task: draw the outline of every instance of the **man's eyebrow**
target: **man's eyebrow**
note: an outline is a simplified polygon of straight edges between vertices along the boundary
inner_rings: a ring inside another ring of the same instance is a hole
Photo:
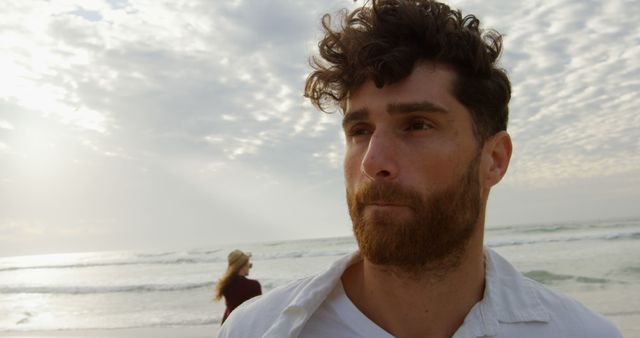
[[[421,102],[395,103],[390,103],[387,107],[388,112],[391,114],[400,113],[404,113],[421,112],[448,113],[449,111],[443,107],[437,104],[427,101]]]
[[[427,101],[421,102],[391,103],[387,107],[388,114],[399,114],[416,112],[439,113],[448,113],[449,111],[443,107],[434,103]],[[369,112],[365,107],[354,111],[347,112],[343,118],[342,124],[343,128],[354,121],[364,120],[368,118]]]
[[[368,110],[366,108],[362,108],[354,111],[348,112],[344,115],[342,122],[343,129],[347,124],[348,124],[354,121],[363,120],[367,119],[369,114]]]

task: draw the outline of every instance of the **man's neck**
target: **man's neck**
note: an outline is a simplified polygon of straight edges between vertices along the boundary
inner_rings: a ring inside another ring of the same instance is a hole
[[[421,276],[413,272],[404,276],[399,269],[393,269],[391,273],[389,268],[372,264],[365,259],[346,270],[341,278],[347,295],[357,308],[375,323],[396,337],[451,337],[462,323],[470,310],[483,297],[485,273],[482,239],[479,244],[471,242],[461,259],[460,264],[441,273],[427,269]]]

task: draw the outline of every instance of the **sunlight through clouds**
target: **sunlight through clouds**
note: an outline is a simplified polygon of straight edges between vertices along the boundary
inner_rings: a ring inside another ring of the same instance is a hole
[[[362,4],[347,0],[315,1],[151,1],[61,0],[1,2],[0,9],[0,154],[1,180],[0,233],[11,225],[0,246],[10,254],[33,251],[47,243],[47,236],[24,237],[14,230],[20,224],[45,224],[49,233],[87,226],[86,242],[102,243],[103,247],[144,245],[152,232],[156,243],[194,245],[224,242],[348,235],[350,228],[344,205],[342,163],[344,145],[340,113],[326,114],[315,110],[302,95],[310,55],[316,52],[321,14]],[[476,14],[484,24],[505,33],[502,63],[513,83],[509,130],[515,146],[509,173],[493,195],[499,205],[489,204],[489,224],[514,224],[531,222],[547,212],[557,220],[637,214],[628,201],[639,198],[640,156],[640,104],[636,97],[640,89],[640,49],[639,2],[631,0],[596,1],[556,0],[545,1],[461,0],[450,4]],[[563,213],[548,205],[570,205]],[[600,208],[577,208],[583,204]],[[568,202],[567,196],[581,196]]]

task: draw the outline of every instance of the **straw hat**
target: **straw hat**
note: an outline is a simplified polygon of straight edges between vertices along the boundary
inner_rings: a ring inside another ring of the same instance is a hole
[[[246,253],[240,250],[236,249],[236,250],[231,251],[228,256],[228,263],[229,267],[233,267],[237,269],[241,268],[243,266],[248,262],[250,257],[251,257],[251,253]]]

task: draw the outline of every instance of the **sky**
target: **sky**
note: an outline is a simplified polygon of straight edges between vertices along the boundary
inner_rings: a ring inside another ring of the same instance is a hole
[[[102,0],[0,1],[0,256],[87,251],[214,247],[222,244],[342,236],[352,234],[344,196],[342,167],[343,145],[339,113],[325,114],[312,107],[302,95],[310,55],[315,55],[322,14],[363,4],[347,0],[315,1]],[[640,2],[633,0],[547,0],[543,1],[459,0],[448,4],[479,17],[485,27],[496,29],[505,35],[501,66],[508,71],[513,87],[509,127],[515,147],[507,176],[491,193],[487,214],[486,227],[630,217],[640,217],[640,51]]]

